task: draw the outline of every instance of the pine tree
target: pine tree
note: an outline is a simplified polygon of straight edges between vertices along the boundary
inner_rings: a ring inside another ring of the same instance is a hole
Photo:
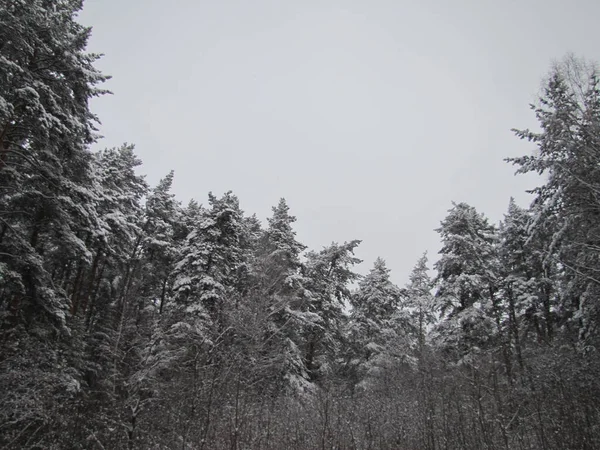
[[[290,302],[291,297],[298,296],[302,289],[302,281],[299,271],[301,266],[300,254],[307,248],[297,241],[292,225],[297,219],[289,214],[289,208],[285,200],[281,199],[278,205],[273,208],[273,215],[268,220],[268,227],[261,238],[259,253],[259,270],[263,278],[261,282],[265,295],[279,297],[285,302]]]
[[[83,325],[83,352],[86,397],[80,402],[78,414],[86,425],[78,430],[85,435],[80,438],[88,438],[94,431],[110,445],[117,445],[115,441],[108,439],[109,433],[105,428],[107,419],[120,426],[127,426],[129,421],[126,404],[128,400],[130,375],[138,363],[142,346],[136,322],[140,284],[142,245],[144,237],[144,217],[141,202],[148,188],[144,178],[135,172],[141,163],[130,144],[116,148],[106,149],[94,154],[94,182],[91,186],[96,196],[96,209],[99,227],[91,232],[90,245],[93,255],[91,264],[76,266],[72,297],[72,313]]]
[[[420,354],[423,350],[426,337],[431,326],[435,323],[434,302],[432,291],[434,284],[429,275],[428,262],[427,254],[426,253],[418,260],[409,277],[409,283],[406,287],[405,295],[406,297],[406,307],[411,310],[410,319],[415,331],[417,338],[417,347]]]
[[[176,229],[181,219],[182,214],[179,203],[175,199],[171,191],[174,175],[172,170],[165,178],[161,179],[148,198],[145,209],[145,228],[144,248],[145,270],[144,297],[149,297],[150,302],[157,306],[159,313],[162,313],[165,303],[170,296],[173,278],[174,267],[178,243],[176,239]]]
[[[600,316],[600,310],[594,299],[600,291],[600,284],[596,275],[600,266],[600,230],[598,226],[600,215],[600,205],[598,198],[600,179],[599,159],[597,150],[600,143],[600,86],[597,70],[572,57],[555,67],[546,84],[538,105],[533,107],[542,130],[538,133],[527,130],[515,130],[518,137],[531,141],[538,148],[535,154],[507,160],[519,167],[517,173],[535,172],[547,175],[546,182],[532,192],[537,196],[532,206],[534,214],[533,231],[551,235],[544,257],[544,267],[548,278],[553,276],[552,260],[557,260],[564,269],[565,278],[564,289],[560,294],[562,300],[559,305],[550,306],[550,293],[546,294],[548,307],[560,313],[556,320],[571,321],[580,329],[582,339],[593,338],[598,334],[596,325]]]
[[[71,299],[67,293],[69,279],[59,276],[71,260],[91,263],[92,254],[88,247],[89,231],[98,227],[94,211],[95,193],[88,188],[93,182],[93,162],[87,146],[94,141],[94,117],[88,107],[89,98],[102,93],[96,86],[106,79],[93,65],[98,56],[84,53],[90,31],[74,20],[81,7],[81,1],[53,1],[35,0],[31,2],[3,2],[0,8],[0,192],[0,346],[1,422],[8,425],[2,430],[0,445],[23,446],[28,440],[40,447],[53,447],[66,423],[66,411],[61,408],[80,391],[82,381],[73,352],[77,344],[70,318]]]
[[[511,352],[516,355],[519,368],[524,369],[523,352],[532,334],[536,341],[550,343],[555,325],[554,309],[557,304],[557,295],[559,284],[559,275],[553,258],[547,259],[547,252],[550,234],[539,223],[534,233],[532,229],[533,217],[532,211],[519,207],[512,198],[509,203],[508,211],[500,225],[499,232],[499,255],[501,266],[501,276],[499,286],[499,294],[505,314],[503,325]]]
[[[325,374],[331,371],[331,361],[333,361],[340,346],[345,316],[343,311],[352,297],[349,284],[360,278],[352,269],[355,264],[359,264],[362,261],[354,256],[354,251],[361,241],[354,240],[343,244],[333,243],[319,252],[308,252],[302,271],[306,281],[306,300],[304,308],[312,317],[303,334],[303,349],[305,365],[311,381],[317,381]]]
[[[356,347],[355,351],[358,364],[358,378],[374,375],[382,367],[387,367],[394,358],[403,352],[407,352],[406,341],[403,346],[399,341],[408,336],[408,316],[400,309],[401,299],[401,290],[390,281],[390,272],[383,259],[377,258],[373,267],[367,275],[359,281],[358,289],[351,297],[352,308],[350,331],[351,339]]]
[[[212,323],[216,324],[222,320],[224,303],[228,298],[230,289],[235,285],[237,270],[242,261],[242,252],[240,246],[242,227],[242,215],[237,197],[228,192],[220,199],[209,193],[210,209],[205,212],[188,236],[175,269],[176,275],[174,287],[177,304],[182,307],[186,314],[208,315]]]
[[[493,320],[499,320],[500,311],[498,306],[497,289],[498,266],[496,246],[496,229],[488,223],[487,219],[474,208],[464,203],[454,204],[438,230],[442,239],[441,257],[436,263],[438,289],[436,295],[437,310],[447,319],[438,326],[438,337],[448,349],[454,348],[461,354],[474,347],[479,348],[489,344],[490,339],[495,335]]]
[[[299,391],[307,387],[307,373],[300,348],[301,344],[301,333],[311,321],[311,316],[306,314],[304,306],[305,297],[304,293],[306,281],[300,272],[301,265],[300,254],[306,247],[297,241],[292,225],[296,221],[295,217],[289,214],[289,208],[283,197],[273,209],[273,215],[268,218],[268,226],[259,242],[254,270],[255,278],[254,299],[261,304],[260,308],[266,316],[262,353],[264,360],[262,374],[284,389]]]
[[[88,99],[101,93],[95,86],[107,79],[92,66],[97,56],[84,53],[90,31],[74,21],[82,2],[72,1],[51,2],[36,1],[26,7],[14,2],[0,8],[0,42],[3,42],[0,69],[0,183],[5,188],[0,195],[0,209],[3,213],[0,235],[2,246],[2,264],[14,288],[20,286],[19,291],[5,297],[28,318],[37,313],[44,313],[54,320],[64,324],[67,306],[64,298],[51,284],[51,275],[45,271],[43,254],[46,248],[59,244],[73,255],[85,256],[85,244],[79,236],[77,225],[86,221],[86,210],[77,205],[89,202],[86,186],[90,179],[90,155],[86,148],[94,139],[94,117],[88,109]]]

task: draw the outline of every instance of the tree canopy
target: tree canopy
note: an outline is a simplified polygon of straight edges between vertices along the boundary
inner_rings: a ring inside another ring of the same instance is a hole
[[[99,56],[85,52],[90,30],[75,21],[83,2],[75,0],[0,1],[0,448],[147,449],[474,449],[600,449],[600,412],[595,402],[600,394],[600,301],[600,88],[596,66],[571,57],[552,68],[534,111],[540,131],[516,130],[517,137],[532,142],[531,154],[507,160],[521,173],[536,172],[545,175],[530,206],[520,206],[511,198],[504,219],[496,225],[470,204],[454,202],[438,228],[441,248],[431,267],[426,253],[417,261],[404,288],[396,285],[383,257],[375,260],[368,274],[358,274],[357,239],[310,250],[297,239],[293,209],[282,197],[265,222],[244,211],[235,193],[209,194],[204,206],[193,199],[184,207],[173,192],[174,173],[170,171],[153,187],[138,172],[141,162],[131,144],[92,152],[98,121],[89,108],[90,98],[105,93],[99,86],[108,78],[93,66]]]

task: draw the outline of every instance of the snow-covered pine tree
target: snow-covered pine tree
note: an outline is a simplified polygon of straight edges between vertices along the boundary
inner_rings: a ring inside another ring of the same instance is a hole
[[[259,258],[257,262],[260,266],[258,270],[261,278],[260,283],[265,295],[275,297],[279,296],[286,303],[293,304],[292,297],[298,297],[303,289],[302,284],[302,279],[299,272],[301,266],[300,255],[306,248],[303,244],[299,243],[296,238],[296,234],[291,225],[296,221],[295,217],[289,214],[289,208],[283,197],[276,207],[272,207],[273,215],[267,219],[268,225],[261,238],[258,250]]]
[[[89,201],[90,155],[86,148],[94,139],[94,117],[88,109],[88,100],[101,92],[95,86],[106,79],[93,65],[98,56],[86,54],[85,49],[90,30],[79,25],[74,18],[82,3],[77,1],[48,2],[39,0],[25,6],[17,2],[10,2],[0,8],[0,40],[3,44],[0,66],[0,184],[5,187],[0,195],[0,210],[3,214],[0,232],[0,262],[12,291],[3,297],[26,318],[41,314],[64,326],[67,305],[64,296],[51,285],[51,275],[45,271],[43,252],[56,244],[69,249],[72,255],[88,256],[77,225],[86,222],[86,208],[79,205]]]
[[[496,333],[494,319],[499,314],[497,302],[497,287],[498,267],[496,243],[497,239],[496,228],[490,224],[483,214],[478,213],[475,208],[464,203],[454,204],[438,230],[442,240],[441,256],[434,266],[438,273],[436,280],[438,287],[436,295],[436,308],[444,320],[438,325],[436,334],[439,344],[449,350],[458,352],[457,357],[487,345]]]
[[[417,349],[420,354],[423,350],[427,334],[437,319],[434,310],[435,300],[433,296],[432,291],[434,284],[429,275],[428,260],[426,252],[417,262],[409,276],[409,282],[406,287],[404,294],[406,298],[405,304],[409,311],[412,327],[417,338]]]
[[[306,280],[306,297],[305,310],[313,315],[310,324],[303,332],[303,350],[306,367],[311,381],[318,381],[320,377],[331,371],[332,366],[331,362],[335,361],[340,345],[342,334],[342,327],[345,321],[344,309],[348,304],[351,297],[350,284],[358,279],[359,275],[352,270],[354,265],[358,264],[362,261],[353,254],[361,240],[354,240],[343,244],[333,243],[319,252],[310,251],[306,256],[306,260],[302,268],[302,272]]]
[[[261,370],[266,378],[270,380],[275,389],[289,389],[293,391],[300,391],[306,387],[308,377],[301,350],[301,333],[310,324],[313,316],[307,313],[304,307],[305,297],[304,292],[306,283],[300,272],[301,265],[300,254],[306,247],[297,240],[293,225],[297,219],[289,213],[287,202],[282,197],[277,206],[272,208],[273,214],[267,219],[268,225],[259,242],[253,272],[254,276],[253,297],[259,308],[265,316],[262,347],[260,351],[263,360]]]
[[[135,323],[139,285],[141,246],[143,238],[143,212],[141,201],[148,189],[144,177],[137,174],[136,169],[141,163],[135,153],[132,145],[123,145],[117,148],[105,149],[94,154],[93,164],[94,176],[90,189],[95,193],[95,206],[99,226],[91,231],[90,248],[93,256],[91,264],[83,265],[81,261],[75,267],[71,301],[74,320],[83,324],[83,365],[85,400],[78,403],[77,414],[86,425],[77,429],[81,434],[80,439],[87,439],[93,432],[108,445],[117,445],[118,441],[109,438],[106,422],[127,424],[128,420],[124,405],[129,375],[139,360],[140,345],[129,325]]]
[[[237,197],[228,191],[220,199],[209,193],[209,209],[200,217],[199,221],[187,237],[175,269],[175,280],[174,287],[176,304],[187,314],[203,316],[208,319],[212,325],[217,325],[222,319],[223,307],[228,298],[230,289],[235,285],[237,271],[242,261],[243,254],[240,245],[242,226],[242,215]]]
[[[94,195],[89,188],[92,183],[92,158],[86,147],[94,141],[94,117],[88,107],[90,98],[103,92],[96,87],[106,79],[93,65],[98,56],[84,53],[90,30],[75,22],[82,1],[60,1],[35,0],[28,2],[1,2],[0,7],[0,184],[0,247],[0,383],[3,387],[0,396],[0,422],[7,424],[0,436],[0,445],[21,446],[28,440],[49,449],[67,421],[60,407],[80,389],[81,379],[69,349],[75,338],[70,332],[69,315],[70,299],[56,276],[70,260],[91,262],[91,253],[88,247],[89,228],[94,225],[93,209]]]
[[[499,294],[505,314],[503,324],[511,355],[516,357],[517,364],[522,370],[524,366],[523,351],[528,344],[535,341],[549,343],[552,339],[555,322],[554,311],[558,299],[557,295],[560,279],[554,256],[549,257],[547,252],[551,235],[545,227],[548,223],[538,223],[536,231],[532,232],[533,215],[532,211],[519,207],[511,197],[508,210],[499,226],[499,251],[500,265]]]
[[[209,193],[209,207],[205,209],[193,202],[184,213],[184,221],[191,230],[181,245],[175,266],[172,302],[165,306],[161,320],[163,330],[161,339],[152,355],[152,366],[161,369],[160,377],[162,384],[159,403],[163,405],[164,413],[173,424],[173,435],[183,440],[195,438],[198,442],[209,431],[206,424],[213,408],[220,403],[215,399],[229,395],[231,384],[236,385],[236,380],[246,380],[252,364],[249,360],[242,365],[242,357],[250,346],[239,340],[240,335],[246,337],[240,324],[245,315],[247,299],[239,297],[245,288],[245,268],[249,251],[253,246],[253,222],[244,218],[236,196],[228,192],[219,198]]]
[[[143,297],[158,308],[159,313],[163,312],[164,305],[171,293],[175,260],[177,256],[177,249],[180,243],[176,239],[176,229],[181,221],[182,213],[180,205],[171,191],[174,175],[172,170],[167,176],[160,180],[157,186],[153,189],[146,202],[145,211],[144,238],[144,264]]]
[[[114,293],[109,298],[104,296],[104,301],[117,302],[119,295],[123,297],[131,282],[131,276],[124,276],[125,272],[131,272],[138,259],[142,237],[143,210],[140,203],[148,188],[143,176],[137,175],[135,170],[142,163],[135,154],[133,146],[125,145],[117,148],[106,149],[94,154],[93,169],[94,169],[93,190],[95,194],[95,209],[98,220],[98,227],[91,232],[90,246],[93,256],[87,275],[82,280],[83,292],[73,291],[72,298],[72,309],[75,315],[79,312],[85,314],[87,323],[93,320],[95,313],[95,300],[101,288],[105,294],[111,289]],[[108,278],[112,287],[107,291],[105,284]]]
[[[519,138],[529,140],[537,147],[534,154],[507,160],[519,167],[517,173],[535,172],[547,175],[545,183],[532,191],[536,196],[532,206],[533,216],[532,233],[551,234],[545,253],[544,264],[548,279],[553,277],[552,261],[557,258],[564,271],[565,279],[560,293],[561,303],[550,306],[550,294],[546,295],[549,312],[558,316],[554,320],[570,322],[579,329],[582,342],[599,337],[600,308],[595,300],[600,292],[600,283],[597,274],[600,269],[600,202],[597,197],[600,190],[600,158],[598,151],[600,144],[600,80],[597,68],[583,61],[572,57],[555,66],[546,83],[538,105],[532,105],[541,128],[540,132],[514,130]],[[549,328],[551,338],[553,328]]]
[[[394,361],[409,353],[408,342],[409,328],[408,315],[400,308],[402,298],[401,291],[390,279],[390,271],[382,258],[377,258],[371,271],[359,281],[358,288],[353,294],[350,299],[352,310],[350,321],[350,340],[355,347],[355,362],[358,380],[363,380],[377,375],[378,371],[385,370],[390,367]]]

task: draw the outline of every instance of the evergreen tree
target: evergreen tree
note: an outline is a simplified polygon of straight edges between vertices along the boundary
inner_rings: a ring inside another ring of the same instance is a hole
[[[432,291],[434,284],[429,275],[428,262],[427,254],[426,253],[418,260],[409,277],[409,283],[406,287],[405,295],[406,297],[406,306],[410,311],[410,319],[416,334],[419,354],[421,353],[425,344],[425,340],[431,326],[435,323],[434,302]]]
[[[179,204],[171,192],[174,174],[172,170],[165,178],[161,179],[147,200],[145,210],[145,240],[144,244],[145,262],[145,270],[144,297],[149,297],[150,302],[157,306],[160,314],[163,309],[164,305],[170,295],[177,248],[180,243],[176,241],[176,229],[182,215]]]
[[[436,295],[437,309],[445,319],[438,328],[438,336],[448,349],[458,350],[459,354],[467,352],[472,347],[478,348],[489,344],[490,339],[495,335],[493,319],[499,319],[500,312],[498,307],[497,290],[498,265],[496,246],[496,228],[489,224],[487,219],[472,207],[464,203],[454,204],[438,230],[442,239],[441,257],[436,263],[438,289]]]
[[[351,297],[352,310],[351,319],[351,339],[357,347],[355,351],[358,364],[359,379],[370,375],[374,375],[377,370],[388,365],[393,358],[402,352],[407,353],[407,347],[400,345],[399,338],[405,338],[408,334],[408,318],[405,314],[401,316],[401,290],[391,282],[389,275],[390,271],[382,258],[377,258],[373,267],[367,275],[359,281],[358,289]]]
[[[300,391],[307,387],[308,376],[300,347],[302,331],[311,323],[312,316],[306,313],[304,306],[305,300],[304,287],[306,283],[300,271],[301,266],[300,255],[306,247],[297,241],[292,225],[296,221],[295,217],[289,214],[289,208],[283,197],[273,209],[273,214],[268,220],[268,225],[259,243],[255,269],[255,281],[254,294],[256,301],[261,302],[261,309],[266,316],[263,347],[263,375],[274,381],[275,385],[281,384],[281,388]]]
[[[94,117],[88,107],[89,98],[102,93],[96,86],[107,78],[92,66],[98,56],[84,53],[90,31],[74,21],[82,2],[36,0],[31,2],[4,2],[0,7],[0,184],[0,382],[2,388],[0,396],[0,422],[5,424],[0,437],[0,445],[24,446],[28,442],[36,442],[39,447],[53,447],[67,421],[65,409],[61,409],[80,389],[82,380],[78,369],[77,342],[70,323],[70,300],[63,280],[55,277],[72,260],[90,262],[92,256],[87,246],[88,229],[94,227],[94,193],[88,189],[93,176],[92,159],[86,147],[94,141]]]
[[[326,373],[330,372],[332,367],[330,361],[334,360],[339,349],[342,335],[342,327],[345,323],[343,310],[351,299],[350,283],[360,278],[352,269],[353,265],[358,264],[362,261],[354,256],[354,251],[361,241],[354,240],[343,244],[333,243],[319,252],[312,251],[307,254],[307,259],[303,266],[303,274],[306,279],[306,296],[305,309],[313,317],[303,333],[303,349],[305,365],[311,381],[316,381]]]
[[[209,193],[209,204],[211,208],[202,215],[195,227],[188,235],[175,269],[176,276],[174,287],[177,305],[182,306],[185,313],[206,315],[214,325],[223,320],[223,308],[231,289],[235,285],[237,270],[242,260],[240,241],[242,229],[242,215],[237,197],[228,192],[220,199]]]
[[[597,149],[600,144],[600,88],[597,70],[576,59],[570,59],[555,67],[550,76],[535,112],[541,127],[540,132],[514,130],[518,136],[537,145],[537,153],[508,160],[519,167],[518,173],[534,172],[547,174],[546,183],[532,191],[537,196],[532,207],[534,213],[533,232],[550,233],[550,242],[547,248],[544,260],[547,278],[553,277],[551,261],[556,257],[565,271],[565,287],[560,304],[553,307],[547,302],[548,315],[551,309],[560,310],[561,320],[578,319],[573,323],[580,328],[582,338],[597,336],[596,324],[600,316],[597,302],[593,301],[600,289],[596,274],[600,268],[599,249],[600,230],[598,226],[600,214],[598,195],[600,184],[600,169]]]

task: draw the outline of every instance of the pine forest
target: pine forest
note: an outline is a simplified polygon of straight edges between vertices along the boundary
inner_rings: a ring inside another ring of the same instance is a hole
[[[439,255],[422,254],[404,286],[394,285],[384,258],[378,258],[365,276],[356,272],[358,239],[311,250],[296,239],[294,208],[282,198],[264,223],[243,208],[243,194],[205,195],[184,205],[172,194],[173,171],[152,187],[138,171],[142,163],[131,145],[92,151],[100,125],[88,103],[107,92],[102,85],[109,78],[94,66],[100,56],[85,50],[91,31],[76,21],[82,0],[1,0],[0,5],[0,449],[188,449],[273,450],[288,449],[559,450],[600,448],[600,80],[596,65],[574,57],[562,59],[546,77],[533,111],[540,130],[514,129],[515,138],[529,142],[530,154],[506,160],[519,173],[541,174],[528,208],[508,199],[504,219],[496,224],[468,203],[452,203],[439,227]]]

